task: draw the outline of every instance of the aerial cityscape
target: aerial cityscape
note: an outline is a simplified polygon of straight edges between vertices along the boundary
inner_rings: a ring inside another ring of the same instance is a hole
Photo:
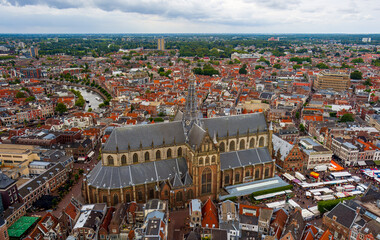
[[[0,240],[125,240],[380,240],[380,35],[378,31],[380,4],[374,0],[354,1],[262,0],[210,1],[88,1],[26,1],[4,0],[0,2]]]

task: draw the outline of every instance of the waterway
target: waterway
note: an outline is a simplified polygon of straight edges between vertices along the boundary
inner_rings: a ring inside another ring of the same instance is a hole
[[[80,91],[83,97],[86,101],[85,111],[86,110],[87,112],[89,108],[93,108],[91,109],[95,112],[101,112],[103,111],[99,108],[99,104],[103,103],[103,100],[101,96],[96,93],[92,91],[90,91],[83,87],[76,87],[68,86],[70,87],[65,86],[65,88],[71,89],[72,88],[75,90]]]

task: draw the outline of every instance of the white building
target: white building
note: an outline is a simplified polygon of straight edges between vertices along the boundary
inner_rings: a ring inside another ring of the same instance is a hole
[[[305,156],[306,164],[306,169],[314,169],[316,166],[325,165],[329,166],[331,161],[333,152],[315,140],[309,137],[305,137],[307,138],[301,138],[300,141],[301,149],[303,152]]]

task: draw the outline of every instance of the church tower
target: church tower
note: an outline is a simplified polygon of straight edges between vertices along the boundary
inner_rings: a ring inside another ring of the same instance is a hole
[[[199,115],[197,107],[197,98],[195,89],[196,85],[196,80],[194,75],[193,74],[191,78],[189,81],[188,92],[186,100],[186,105],[182,120],[182,123],[185,131],[186,137],[187,137],[194,123],[198,123],[199,125]]]

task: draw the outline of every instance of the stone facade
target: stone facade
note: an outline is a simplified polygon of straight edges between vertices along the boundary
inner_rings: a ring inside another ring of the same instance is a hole
[[[223,186],[232,185],[267,178],[274,176],[275,165],[271,158],[272,144],[272,128],[268,127],[263,113],[259,113],[204,119],[198,119],[199,114],[194,109],[194,88],[190,86],[186,109],[182,116],[169,123],[138,125],[115,129],[109,138],[102,151],[102,160],[84,180],[83,193],[88,203],[106,203],[113,206],[121,202],[125,203],[132,201],[143,203],[155,198],[169,201],[171,206],[186,206],[190,199],[197,198],[205,202],[208,198],[217,199]],[[221,161],[221,154],[233,153],[234,160],[225,155]],[[239,154],[245,161],[239,158]],[[225,167],[229,165],[233,167]]]

